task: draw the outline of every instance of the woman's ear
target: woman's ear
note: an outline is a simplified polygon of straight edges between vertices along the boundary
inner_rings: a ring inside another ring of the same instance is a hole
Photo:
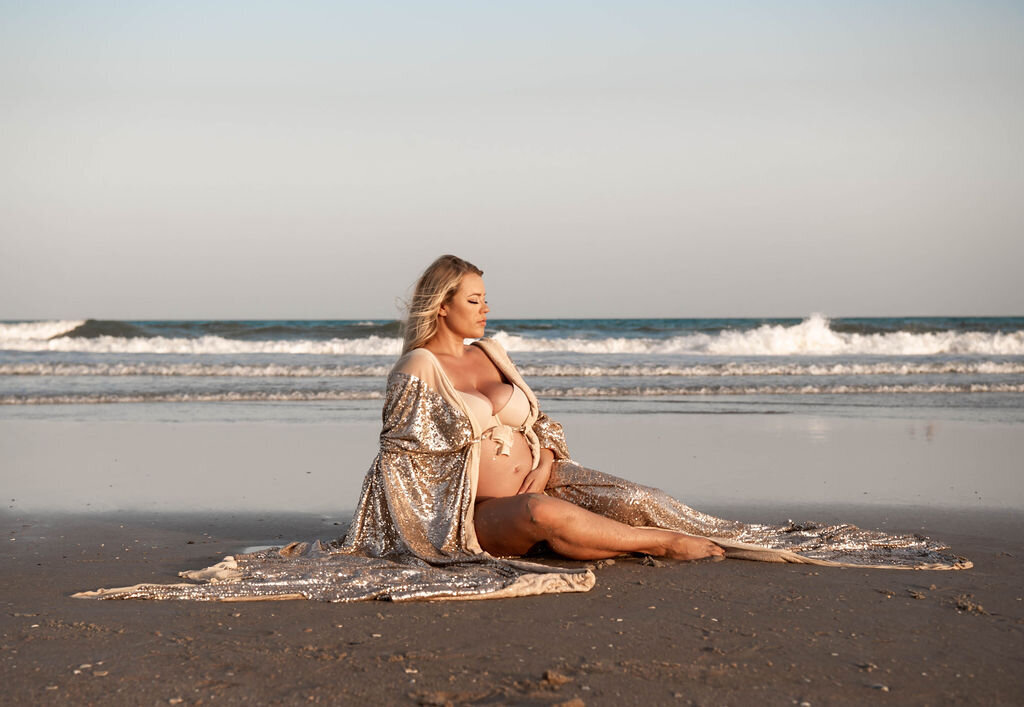
[[[446,317],[447,315],[447,306],[445,305],[441,305],[439,309],[438,314],[439,317],[443,316]]]

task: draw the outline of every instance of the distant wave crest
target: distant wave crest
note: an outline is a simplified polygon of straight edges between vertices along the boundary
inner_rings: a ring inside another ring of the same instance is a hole
[[[233,391],[231,392],[199,393],[77,394],[38,395],[0,395],[0,405],[77,404],[148,403],[253,402],[290,402],[345,400],[368,400],[381,399],[384,395],[377,391],[287,391],[283,392]]]
[[[534,339],[498,332],[494,337],[510,351],[568,351],[589,354],[681,354],[735,356],[852,355],[926,355],[949,354],[1024,355],[1024,331],[1004,333],[946,331],[942,332],[914,333],[901,331],[867,334],[833,331],[825,315],[815,314],[795,326],[767,325],[744,331],[725,331],[713,334],[691,334],[661,339],[619,337],[593,340],[569,338]]]
[[[650,377],[833,376],[984,375],[1024,374],[1024,361],[1001,361],[970,361],[842,363],[817,363],[813,364],[785,363],[775,364],[758,362],[679,365],[618,365],[550,364],[522,365],[518,369],[526,377],[581,377],[585,378]],[[36,363],[0,364],[0,375],[25,376],[110,376],[284,378],[324,378],[385,377],[390,369],[389,365],[301,365],[277,364],[256,365],[185,363],[166,364],[146,363]]]
[[[541,388],[536,391],[538,396],[549,398],[581,398],[695,396],[782,395],[934,394],[987,393],[1024,393],[1024,384],[1010,383],[972,383],[968,384],[813,385],[778,385],[669,387],[665,386]],[[156,403],[251,402],[292,402],[346,400],[375,400],[384,397],[378,391],[287,391],[283,392],[235,391],[210,393],[166,393],[19,395],[0,395],[0,405]]]
[[[147,337],[120,337],[104,335],[87,338],[72,337],[24,336],[20,330],[9,336],[0,328],[0,350],[98,353],[103,354],[172,354],[191,355],[214,354],[373,355],[397,356],[401,351],[402,339],[372,335],[364,338],[317,340],[298,340],[288,339],[247,341],[211,335],[193,338]],[[54,326],[40,330],[46,332],[59,329]],[[74,330],[80,322],[70,322]]]
[[[18,323],[0,323],[0,348],[18,350],[35,350],[39,343],[67,333],[85,324],[85,320],[57,320],[55,321],[38,321]],[[20,349],[18,343],[33,347],[26,349]]]
[[[902,363],[896,362],[858,363],[825,363],[805,364],[795,363],[775,364],[755,362],[742,363],[732,362],[715,364],[594,366],[583,364],[553,365],[524,365],[519,367],[523,376],[572,377],[702,377],[777,376],[860,376],[883,375],[897,376],[959,374],[974,374],[991,375],[1024,373],[1024,361],[986,361],[958,361]]]
[[[755,356],[801,356],[879,355],[884,356],[968,355],[1009,356],[1024,355],[1024,331],[998,332],[959,331],[916,332],[906,331],[867,333],[834,330],[824,315],[816,314],[795,325],[766,324],[749,330],[727,330],[715,333],[694,333],[664,338],[632,337],[577,338],[529,337],[499,331],[493,336],[511,352],[570,352],[584,354]],[[81,321],[55,321],[18,324],[0,324],[0,350],[140,354],[281,354],[397,356],[401,350],[401,338],[374,334],[356,338],[243,340],[211,335],[189,338],[95,335],[90,337],[62,336],[86,323]]]
[[[282,364],[248,365],[186,363],[181,364],[121,363],[103,363],[17,363],[13,364],[0,364],[0,375],[49,376],[150,376],[273,378],[299,378],[384,377],[390,371],[390,366],[359,365],[347,366],[307,366]]]
[[[848,395],[871,394],[930,394],[953,393],[1024,393],[1024,384],[1008,383],[973,383],[969,384],[902,384],[880,385],[771,385],[667,387],[650,386],[622,387],[598,387],[544,388],[535,391],[539,397],[558,398],[684,396],[779,395]]]

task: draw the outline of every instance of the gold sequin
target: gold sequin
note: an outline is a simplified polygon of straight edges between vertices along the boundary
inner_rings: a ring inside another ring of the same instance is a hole
[[[970,562],[949,552],[946,546],[920,535],[891,535],[879,531],[865,530],[849,524],[789,523],[782,525],[747,523],[715,517],[693,509],[658,489],[643,486],[583,467],[571,461],[559,461],[554,464],[546,493],[571,502],[594,512],[633,526],[649,526],[676,530],[713,539],[725,548],[727,557],[758,560],[891,569],[965,569],[971,566]]]

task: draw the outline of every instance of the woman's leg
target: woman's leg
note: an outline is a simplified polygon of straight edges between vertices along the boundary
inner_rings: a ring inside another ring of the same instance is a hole
[[[584,560],[608,558],[630,552],[637,552],[685,560],[724,555],[724,551],[709,540],[673,531],[651,528],[636,528],[593,513],[566,501],[539,494],[524,494],[515,496],[489,499],[476,504],[474,522],[478,539],[483,549],[495,555],[523,555],[537,542],[546,541],[556,553],[574,559]]]
[[[689,507],[659,489],[638,484],[609,474],[584,467],[573,461],[563,460],[554,463],[545,494],[571,503],[602,516],[633,526],[657,527],[705,537],[734,538],[744,532],[746,524],[712,516]]]

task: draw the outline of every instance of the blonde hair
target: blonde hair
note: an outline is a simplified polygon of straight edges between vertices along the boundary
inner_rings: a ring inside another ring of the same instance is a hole
[[[482,276],[483,271],[471,263],[453,255],[442,255],[427,267],[415,284],[413,294],[407,305],[407,316],[403,326],[404,341],[403,354],[422,346],[435,336],[438,329],[438,316],[441,306],[451,301],[465,275],[470,273]]]

